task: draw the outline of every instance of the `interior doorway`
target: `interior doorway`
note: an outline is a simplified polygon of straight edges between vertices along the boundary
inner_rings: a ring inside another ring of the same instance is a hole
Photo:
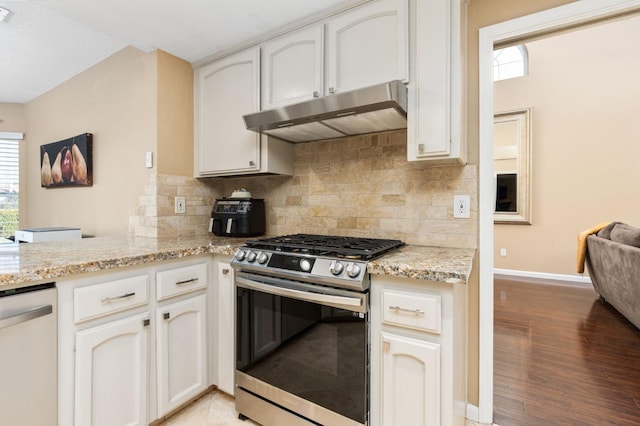
[[[495,201],[494,194],[493,141],[494,105],[493,86],[493,54],[494,46],[514,42],[592,23],[608,18],[632,13],[640,8],[640,1],[602,0],[597,2],[577,2],[481,29],[479,35],[479,78],[480,108],[479,124],[480,128],[479,159],[479,228],[480,242],[479,246],[480,318],[479,337],[480,341],[479,358],[479,406],[478,421],[485,423],[491,423],[493,415],[493,301],[494,237],[494,215]]]

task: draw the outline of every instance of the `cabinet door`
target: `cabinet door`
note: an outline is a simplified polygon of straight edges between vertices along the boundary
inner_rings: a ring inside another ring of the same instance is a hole
[[[217,278],[218,289],[217,294],[217,344],[216,342],[218,388],[227,393],[233,395],[235,382],[234,378],[235,374],[235,328],[234,324],[235,314],[235,292],[233,271],[229,263],[223,262],[218,263]]]
[[[75,425],[147,425],[148,341],[148,312],[81,331],[76,333],[75,400]]]
[[[327,44],[326,48],[327,76],[326,93],[350,90],[397,79],[408,82],[408,35],[407,0],[376,0],[331,19],[327,24]]]
[[[440,425],[440,345],[433,343],[382,332],[382,357],[383,361],[382,376],[383,397],[382,408],[382,424],[386,426],[403,426],[408,425],[433,426]]]
[[[324,46],[323,39],[323,25],[316,25],[268,42],[262,48],[262,71],[261,78],[262,100],[262,109],[269,109],[310,99],[322,95]]]
[[[206,295],[203,294],[156,309],[157,323],[157,375],[158,397],[158,416],[161,416],[176,408],[207,388],[206,349]]]
[[[197,149],[198,175],[203,176],[234,172],[253,171],[260,169],[260,134],[247,130],[242,115],[259,110],[259,70],[260,50],[256,47],[229,56],[201,68],[197,70],[197,92],[198,119],[196,132],[198,136]]]
[[[416,28],[413,33],[411,82],[408,87],[408,160],[428,160],[440,162],[466,162],[466,144],[461,131],[462,109],[462,32],[464,28],[460,25],[465,13],[460,0],[431,0],[426,2],[417,0],[412,25]]]

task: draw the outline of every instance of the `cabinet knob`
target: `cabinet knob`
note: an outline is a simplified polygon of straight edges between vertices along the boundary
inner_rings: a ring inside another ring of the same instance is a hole
[[[145,319],[141,322],[143,322],[143,326],[146,327],[148,327],[150,324],[150,319]]]
[[[315,98],[319,97],[319,93],[318,91],[314,91],[313,93],[313,97]]]
[[[170,318],[170,314],[171,313],[167,312],[163,314],[163,319],[168,320]]]
[[[330,87],[329,89],[329,93],[332,94],[336,93],[335,92],[335,88],[334,87]]]
[[[223,270],[222,268],[222,274],[224,275],[228,275],[230,271],[229,270],[228,268],[224,268]]]
[[[418,144],[418,151],[422,153],[423,152],[425,151],[425,148],[424,144]]]
[[[255,166],[255,162],[253,161],[249,161],[249,166],[253,166],[251,167]]]

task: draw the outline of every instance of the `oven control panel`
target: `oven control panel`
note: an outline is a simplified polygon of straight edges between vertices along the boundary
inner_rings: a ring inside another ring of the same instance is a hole
[[[288,271],[298,274],[302,274],[309,278],[314,276],[340,280],[353,281],[363,281],[366,274],[366,261],[326,257],[313,256],[267,251],[255,250],[248,248],[241,248],[236,251],[232,263],[239,265],[249,266],[253,269],[259,269],[267,274],[269,270]]]

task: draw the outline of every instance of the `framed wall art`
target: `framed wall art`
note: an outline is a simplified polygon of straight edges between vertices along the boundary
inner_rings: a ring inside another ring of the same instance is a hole
[[[92,186],[93,182],[92,157],[92,133],[85,133],[63,140],[40,146],[41,184],[42,187],[47,188],[73,186]]]

